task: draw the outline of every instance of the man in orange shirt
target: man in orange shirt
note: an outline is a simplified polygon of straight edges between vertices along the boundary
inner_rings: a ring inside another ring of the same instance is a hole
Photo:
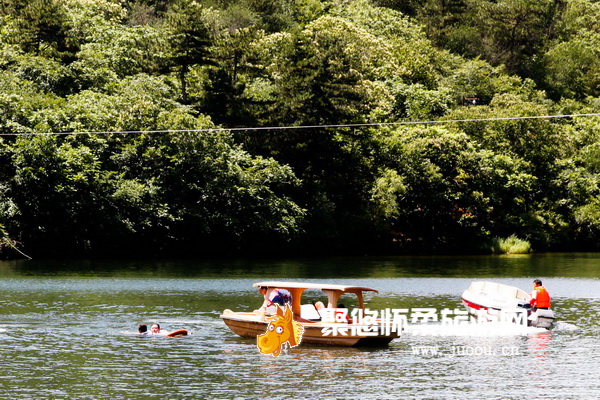
[[[550,300],[550,296],[546,288],[542,284],[541,280],[537,279],[533,281],[534,285],[534,289],[531,295],[532,299],[530,300],[530,304],[533,310],[538,309],[549,309],[551,306]]]

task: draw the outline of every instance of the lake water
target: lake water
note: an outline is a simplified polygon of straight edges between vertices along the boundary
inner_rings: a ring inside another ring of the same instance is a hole
[[[292,398],[344,399],[348,398],[485,399],[592,399],[600,397],[600,254],[557,254],[513,257],[421,257],[227,261],[20,261],[0,262],[0,398],[87,399],[235,399]],[[294,280],[363,285],[379,289],[380,293],[366,296],[369,309],[398,308],[460,308],[460,295],[472,280],[493,280],[530,290],[533,278],[540,278],[551,293],[558,323],[550,332],[524,335],[499,332],[487,335],[455,334],[405,334],[385,348],[335,348],[300,345],[277,358],[259,354],[255,341],[236,337],[218,316],[225,307],[237,311],[257,309],[262,299],[251,283],[263,280]],[[192,335],[178,338],[142,338],[134,333],[139,322],[160,323],[165,330],[187,329]]]

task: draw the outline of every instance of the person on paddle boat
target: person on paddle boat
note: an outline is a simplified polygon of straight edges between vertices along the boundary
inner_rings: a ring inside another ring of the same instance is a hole
[[[310,303],[314,308],[314,314],[312,310],[308,311],[307,312],[307,319],[310,321],[321,321],[323,316],[322,313],[324,309],[326,309],[325,305],[322,301],[318,300],[320,301],[313,301]]]
[[[264,297],[264,301],[260,309],[261,312],[265,312],[266,315],[272,315],[276,314],[276,305],[283,307],[288,303],[291,307],[292,299],[291,294],[288,290],[275,288],[271,290],[269,295],[267,297],[268,288],[264,286],[259,287],[259,291]]]
[[[537,309],[550,309],[551,305],[551,299],[549,294],[546,288],[542,284],[541,280],[536,279],[533,281],[534,287],[531,295],[532,299],[530,301],[530,305],[533,311]]]
[[[322,301],[321,301],[312,302],[312,303],[315,309],[319,312],[327,307],[325,305]]]
[[[344,304],[339,304],[337,305],[336,316],[336,321],[339,322],[345,322],[350,323],[351,319],[349,315],[349,311]]]

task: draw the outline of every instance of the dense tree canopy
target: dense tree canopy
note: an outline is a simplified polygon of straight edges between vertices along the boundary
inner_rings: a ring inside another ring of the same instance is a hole
[[[544,116],[600,113],[600,6],[594,0],[411,0],[158,0],[1,0],[0,13],[0,252],[15,247],[35,256],[141,254],[172,255],[337,252],[488,252],[495,239],[517,236],[530,242],[535,250],[600,250],[600,117],[548,118]]]

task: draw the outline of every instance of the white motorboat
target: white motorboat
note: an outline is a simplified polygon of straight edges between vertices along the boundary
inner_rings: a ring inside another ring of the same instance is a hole
[[[462,293],[462,301],[468,312],[477,318],[486,318],[490,320],[496,319],[501,315],[512,319],[518,322],[520,316],[527,317],[528,325],[536,327],[550,329],[554,320],[554,312],[550,309],[541,309],[531,310],[530,305],[531,295],[516,287],[494,282],[486,281],[475,281]]]

